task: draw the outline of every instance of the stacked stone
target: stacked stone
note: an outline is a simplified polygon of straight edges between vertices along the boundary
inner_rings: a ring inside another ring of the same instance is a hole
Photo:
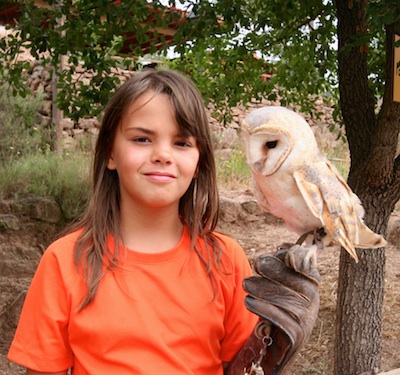
[[[254,99],[246,105],[239,105],[232,109],[232,121],[228,124],[222,125],[213,115],[215,108],[212,104],[208,108],[210,125],[213,132],[216,148],[224,150],[229,149],[238,144],[239,133],[242,121],[246,114],[259,107],[270,105],[280,105],[279,99],[275,101],[271,101],[264,99],[258,101]],[[66,116],[62,121],[63,135],[63,145],[65,150],[73,150],[83,146],[91,147],[94,143],[97,136],[100,124],[97,118],[84,118],[76,122]],[[52,68],[43,66],[40,61],[33,61],[31,70],[28,73],[28,86],[35,92],[42,91],[44,100],[40,110],[40,114],[42,118],[42,123],[46,126],[50,126],[52,113]],[[319,116],[304,115],[306,119],[313,128],[318,142],[323,149],[330,147],[335,147],[337,132],[333,133],[329,132],[329,126],[334,125],[333,114],[333,109],[322,100],[316,100],[316,112]],[[90,83],[91,77],[94,75],[81,67],[76,67],[73,77],[76,81],[86,85]],[[113,69],[111,73],[119,77],[122,84],[135,73],[131,70]]]

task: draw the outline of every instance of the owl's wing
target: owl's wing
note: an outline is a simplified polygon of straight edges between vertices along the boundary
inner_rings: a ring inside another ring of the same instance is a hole
[[[358,258],[354,246],[359,236],[359,221],[363,214],[363,210],[358,198],[353,192],[331,163],[327,160],[322,160],[295,172],[294,177],[297,185],[308,207],[315,217],[319,219],[328,235],[338,244],[345,248],[357,262]]]
[[[358,230],[349,233],[349,237],[354,247],[363,248],[376,248],[383,247],[387,245],[386,241],[381,235],[374,232],[365,224],[363,220],[364,214],[364,210],[362,206],[361,202],[357,195],[354,193],[340,174],[332,164],[327,160],[327,166],[335,173],[337,177],[345,187],[349,194],[348,196],[354,212],[352,211],[354,220],[356,223],[356,229]]]

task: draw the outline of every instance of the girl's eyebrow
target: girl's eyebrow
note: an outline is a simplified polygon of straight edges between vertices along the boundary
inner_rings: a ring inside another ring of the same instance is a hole
[[[156,133],[152,130],[147,128],[132,126],[134,127],[129,127],[124,130],[126,131],[130,131],[134,130],[136,131],[140,131],[146,134],[152,134]]]
[[[156,131],[146,128],[138,126],[132,126],[131,127],[127,127],[125,130],[124,128],[124,132],[137,131],[141,132],[145,134],[152,135],[156,134]],[[178,136],[184,139],[188,139],[192,137],[196,139],[194,135],[188,134],[186,135],[182,134],[178,134]]]

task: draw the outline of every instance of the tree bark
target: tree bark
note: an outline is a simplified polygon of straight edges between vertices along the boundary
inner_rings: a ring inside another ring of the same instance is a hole
[[[63,129],[62,122],[64,115],[63,110],[59,109],[57,103],[56,103],[59,93],[58,85],[59,81],[57,72],[60,72],[64,70],[65,66],[66,57],[60,54],[59,61],[53,61],[54,68],[53,72],[52,103],[52,125],[54,130],[54,150],[57,155],[62,155],[63,151],[62,138]],[[65,21],[65,15],[56,21],[59,26],[63,26]],[[58,0],[57,6],[60,7],[62,4],[62,0]],[[64,29],[61,34],[64,38],[66,32]]]
[[[351,155],[351,164],[348,183],[361,200],[366,211],[365,222],[375,232],[386,235],[388,221],[395,204],[400,197],[400,161],[396,154],[397,141],[400,127],[400,104],[392,102],[391,91],[393,85],[393,62],[390,69],[390,65],[393,60],[393,28],[387,27],[386,50],[387,57],[385,95],[378,117],[375,113],[374,97],[368,86],[367,46],[354,43],[355,39],[368,31],[365,13],[368,0],[336,0],[339,45],[338,54],[339,84],[341,108]],[[340,257],[338,291],[335,352],[335,375],[357,375],[363,373],[375,373],[381,366],[381,342],[385,255],[384,249],[357,249],[360,260],[357,265],[342,248]]]

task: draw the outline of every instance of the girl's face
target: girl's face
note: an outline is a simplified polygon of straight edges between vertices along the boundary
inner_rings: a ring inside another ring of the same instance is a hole
[[[174,207],[178,211],[180,198],[184,195],[196,173],[200,154],[196,139],[192,137],[183,138],[180,134],[178,125],[174,115],[168,95],[149,92],[138,97],[130,106],[117,131],[107,167],[112,170],[116,170],[119,176],[121,199],[121,208],[128,206],[134,208],[155,208]]]

